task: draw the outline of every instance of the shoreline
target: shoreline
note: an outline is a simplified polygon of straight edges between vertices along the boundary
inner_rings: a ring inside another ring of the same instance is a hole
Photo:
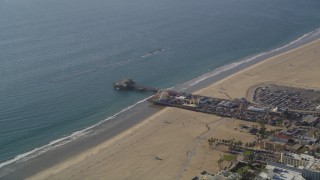
[[[44,153],[34,158],[18,164],[19,165],[13,164],[3,167],[4,171],[8,170],[3,177],[0,170],[0,179],[4,178],[13,179],[20,179],[28,177],[35,174],[56,164],[63,162],[72,157],[75,157],[88,150],[105,142],[110,141],[120,135],[133,128],[140,125],[149,117],[161,112],[160,110],[165,108],[153,106],[148,106],[148,102],[144,101],[138,105],[133,107],[124,113],[119,115],[115,118],[101,124],[96,127],[92,128],[92,132],[74,141],[68,143],[62,146]],[[319,33],[318,36],[312,36],[302,40],[292,44],[289,43],[289,46],[280,49],[274,52],[266,52],[265,54],[261,55],[250,61],[241,63],[229,69],[223,69],[219,72],[219,68],[196,78],[192,80],[173,87],[173,90],[182,90],[188,92],[193,92],[201,90],[211,85],[240,72],[245,69],[250,68],[272,57],[289,52],[294,49],[310,43],[319,39]],[[240,60],[228,65],[236,64],[243,61]],[[11,167],[16,168],[13,172],[9,172]],[[251,57],[248,57],[243,60],[249,59]],[[320,30],[317,29],[315,33]]]
[[[161,177],[161,179],[191,179],[197,174],[205,170],[216,173],[222,169],[216,163],[224,152],[219,150],[213,150],[208,147],[207,139],[211,137],[233,139],[245,142],[251,142],[256,139],[253,135],[234,129],[243,124],[249,126],[257,123],[226,118],[175,108],[166,108],[156,114],[149,117],[141,123],[131,128],[112,139],[103,143],[65,161],[30,177],[30,179],[78,179],[82,177],[86,177],[94,179],[105,179],[105,177],[112,179],[153,179],[156,177]],[[318,66],[319,68],[320,40],[294,50],[269,59],[232,75],[197,92],[202,95],[224,98],[227,94],[234,98],[244,96],[249,86],[254,84],[267,81],[286,82],[320,88],[317,77],[319,76]],[[226,161],[223,166],[225,167],[229,166]],[[265,126],[272,129],[277,127]],[[161,161],[156,159],[158,157],[162,159]]]

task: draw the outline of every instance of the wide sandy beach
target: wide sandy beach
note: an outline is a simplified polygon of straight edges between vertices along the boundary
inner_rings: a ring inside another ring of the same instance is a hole
[[[253,136],[247,133],[234,130],[241,124],[253,124],[249,122],[232,119],[223,118],[211,115],[173,108],[165,108],[131,128],[114,137],[100,144],[36,174],[29,179],[190,179],[204,170],[215,172],[220,171],[217,161],[223,153],[217,150],[210,149],[207,140],[210,137],[241,140],[245,143],[254,140]],[[209,86],[196,92],[198,94],[229,99],[230,98],[246,97],[248,88],[259,83],[268,82],[276,82],[293,86],[317,88],[320,89],[320,39],[311,43],[301,47],[271,58],[247,68]]]

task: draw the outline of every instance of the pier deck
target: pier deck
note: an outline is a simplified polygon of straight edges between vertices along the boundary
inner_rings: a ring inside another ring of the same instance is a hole
[[[222,99],[211,97],[197,95],[167,90],[160,90],[136,84],[133,80],[127,79],[120,81],[113,84],[113,87],[118,90],[130,90],[144,92],[149,92],[156,93],[148,101],[152,103],[157,105],[175,107],[204,113],[217,115],[217,116],[233,118],[249,121],[258,121],[273,125],[280,121],[289,117],[293,120],[300,118],[306,115],[320,115],[320,111],[303,111],[296,109],[291,109],[286,111],[261,103],[253,103],[243,98],[239,99]]]

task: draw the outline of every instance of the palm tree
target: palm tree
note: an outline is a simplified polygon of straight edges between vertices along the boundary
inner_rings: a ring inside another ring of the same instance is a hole
[[[213,143],[212,140],[213,139],[208,139],[209,147],[210,148],[211,148]]]
[[[240,139],[238,142],[239,147],[240,146],[244,145],[243,144],[243,143]]]

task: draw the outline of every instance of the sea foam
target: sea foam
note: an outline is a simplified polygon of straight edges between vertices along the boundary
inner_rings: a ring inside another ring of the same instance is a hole
[[[111,116],[91,126],[81,130],[72,133],[71,135],[60,138],[53,141],[43,146],[34,149],[25,153],[18,155],[12,159],[11,159],[0,164],[0,168],[2,168],[8,165],[15,163],[23,162],[35,157],[36,157],[50,150],[52,150],[56,148],[66,144],[86,135],[93,131],[93,127],[94,128],[110,120],[115,118],[121,114],[131,109],[137,105],[142,103],[148,100],[151,96],[149,97],[144,99],[137,102],[136,103],[125,108]]]

